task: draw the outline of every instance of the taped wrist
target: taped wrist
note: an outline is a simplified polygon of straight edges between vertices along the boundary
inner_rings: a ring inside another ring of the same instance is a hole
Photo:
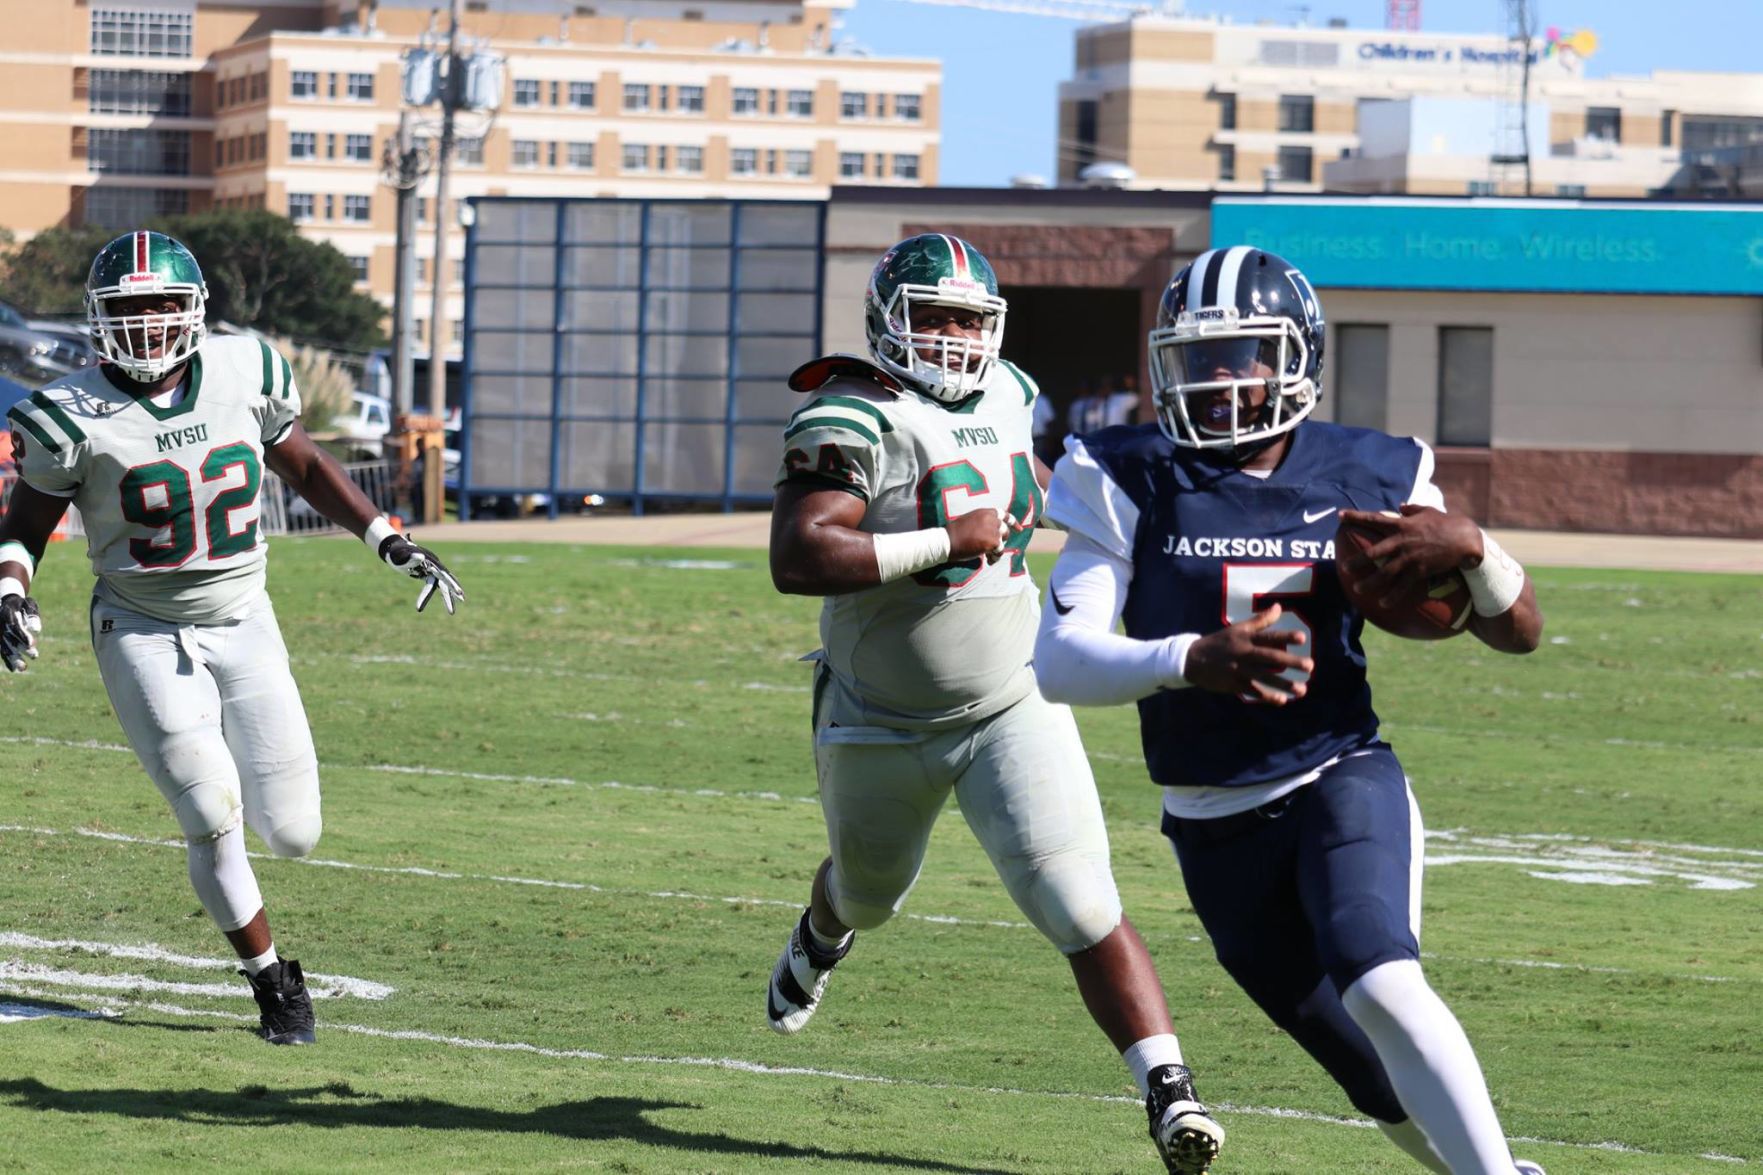
[[[386,539],[398,536],[398,532],[384,515],[375,518],[368,526],[362,537],[364,544],[377,555],[383,556],[383,549]]]
[[[1515,604],[1522,592],[1526,574],[1522,566],[1499,546],[1484,529],[1482,537],[1484,551],[1481,563],[1477,567],[1463,571],[1471,596],[1473,611],[1479,616],[1490,617],[1504,614]]]
[[[881,583],[886,583],[947,561],[951,549],[949,533],[946,528],[937,527],[909,532],[872,535],[873,546]]]
[[[28,595],[28,588],[24,583],[13,577],[0,578],[0,599],[15,595],[23,597]]]
[[[17,562],[24,567],[28,575],[34,575],[35,569],[35,560],[23,543],[14,540],[10,540],[0,544],[0,564],[11,562]]]

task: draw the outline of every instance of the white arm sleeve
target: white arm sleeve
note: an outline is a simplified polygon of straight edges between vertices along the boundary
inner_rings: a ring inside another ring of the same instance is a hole
[[[1165,688],[1179,688],[1189,684],[1182,678],[1187,650],[1198,634],[1183,634],[1155,641],[1142,641],[1115,632],[1133,575],[1132,562],[1075,532],[1067,540],[1050,577],[1048,606],[1043,609],[1035,650],[1035,668],[1041,693],[1050,701],[1079,705],[1110,705],[1131,702]]]
[[[1445,500],[1442,491],[1434,482],[1435,457],[1432,449],[1424,442],[1415,437],[1415,442],[1421,449],[1421,460],[1416,473],[1415,484],[1406,501],[1417,505],[1436,508],[1442,512],[1446,510]]]

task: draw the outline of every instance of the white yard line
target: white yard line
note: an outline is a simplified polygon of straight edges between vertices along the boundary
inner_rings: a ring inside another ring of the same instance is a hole
[[[877,1075],[803,1066],[779,1066],[729,1057],[670,1057],[655,1055],[619,1055],[588,1049],[557,1049],[519,1041],[492,1040],[324,1021],[320,1025],[320,1032],[340,1032],[380,1039],[420,1042],[458,1049],[523,1053],[548,1058],[658,1067],[675,1066],[716,1069],[766,1077],[793,1077],[1007,1097],[1041,1098],[1139,1106],[1139,1098],[1077,1091],[1037,1091],[1001,1086],[982,1086]],[[135,1010],[185,1018],[206,1018],[253,1024],[258,1017],[245,1014],[188,1008],[154,1001],[115,999],[87,1013],[100,1020]],[[1222,1116],[1233,1115],[1303,1121],[1359,1129],[1373,1128],[1369,1121],[1290,1108],[1213,1103],[1213,1109]],[[1520,1136],[1514,1142],[1582,1150],[1664,1157],[1664,1152],[1654,1152],[1619,1142],[1582,1143]],[[48,993],[0,980],[0,989],[25,998],[63,998],[62,993]],[[1735,1165],[1750,1165],[1743,1159],[1711,1153],[1698,1156],[1701,1160]]]
[[[17,932],[0,932],[0,948],[94,954],[152,962],[201,970],[238,971],[239,960],[178,954],[152,944],[121,944],[75,939],[45,939]],[[394,995],[396,988],[364,979],[311,972],[306,974],[313,998],[334,998],[345,997],[379,1001]],[[162,981],[127,975],[104,976],[119,983],[98,983],[90,986],[172,991],[187,994],[238,995],[241,988],[237,983],[202,985],[163,985]],[[20,971],[7,969],[32,967],[14,960],[0,960],[0,974],[21,975]],[[38,982],[59,983],[63,980],[37,975]]]

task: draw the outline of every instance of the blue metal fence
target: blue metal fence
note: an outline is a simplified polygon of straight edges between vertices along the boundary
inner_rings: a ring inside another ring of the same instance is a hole
[[[780,429],[796,399],[782,383],[790,370],[820,351],[824,202],[582,199],[479,197],[467,233],[460,492],[462,519],[478,496],[547,495],[553,516],[567,500],[590,494],[627,500],[636,513],[655,500],[695,500],[722,508],[769,501]]]

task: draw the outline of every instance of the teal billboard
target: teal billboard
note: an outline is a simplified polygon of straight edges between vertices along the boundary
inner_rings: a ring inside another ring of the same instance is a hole
[[[1430,200],[1407,198],[1222,197],[1212,203],[1211,245],[1249,244],[1277,254],[1301,267],[1317,287],[1654,294],[1763,295],[1763,207],[1622,203],[1565,203],[1506,200]]]

